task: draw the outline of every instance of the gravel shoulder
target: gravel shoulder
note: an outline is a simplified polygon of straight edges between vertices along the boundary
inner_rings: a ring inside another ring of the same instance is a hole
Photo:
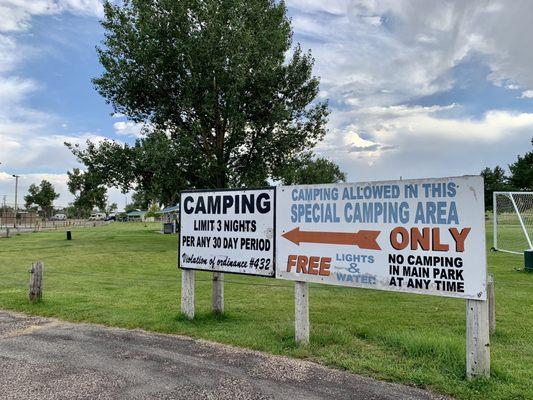
[[[383,382],[328,368],[315,363],[257,352],[182,336],[157,334],[138,330],[128,330],[89,324],[74,324],[47,318],[36,317],[0,310],[0,398],[5,399],[203,399],[288,399],[294,400],[338,399],[445,399],[445,397],[426,391],[402,385]]]

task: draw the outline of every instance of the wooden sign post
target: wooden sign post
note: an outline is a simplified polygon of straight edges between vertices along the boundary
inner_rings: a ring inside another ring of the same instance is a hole
[[[488,274],[487,287],[487,292],[489,312],[489,333],[492,334],[496,331],[496,313],[495,308],[494,285],[494,277],[492,273]]]
[[[224,310],[224,277],[223,273],[218,272],[214,272],[212,278],[212,312],[215,314],[223,314]]]
[[[195,315],[195,270],[181,269],[182,275],[181,300],[181,311],[188,319],[193,319]]]
[[[477,300],[467,299],[466,310],[466,370],[467,378],[472,379],[478,377],[490,377],[490,349],[489,326],[489,313],[487,300]]]
[[[297,281],[295,283],[295,339],[298,344],[303,345],[309,344],[310,325],[309,322],[309,312],[308,283]]]

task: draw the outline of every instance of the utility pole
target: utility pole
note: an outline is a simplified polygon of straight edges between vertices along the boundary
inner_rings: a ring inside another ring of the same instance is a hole
[[[15,179],[15,208],[14,213],[15,211],[14,218],[14,228],[16,228],[17,220],[17,216],[18,210],[17,205],[18,187],[18,180],[20,176],[14,174],[12,175]]]
[[[7,212],[6,203],[6,195],[3,195],[3,208],[2,219],[2,223],[0,223],[0,228],[2,228],[2,225],[5,224],[7,229],[6,216],[6,210]]]

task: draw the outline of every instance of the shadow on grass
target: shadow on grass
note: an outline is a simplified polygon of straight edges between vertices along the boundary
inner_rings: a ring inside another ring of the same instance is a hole
[[[200,312],[196,313],[194,319],[190,319],[185,315],[181,313],[177,315],[172,319],[176,322],[187,324],[198,328],[205,327],[215,324],[226,323],[233,323],[240,319],[230,313],[218,314],[211,312]]]

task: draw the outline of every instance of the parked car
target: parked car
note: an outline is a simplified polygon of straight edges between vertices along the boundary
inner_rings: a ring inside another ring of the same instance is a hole
[[[105,219],[105,221],[116,221],[117,217],[117,213],[113,213],[115,212],[108,214],[108,215]]]
[[[53,221],[63,221],[67,220],[67,216],[65,214],[59,213],[57,214],[56,214],[50,219]]]
[[[101,221],[106,219],[106,215],[103,213],[94,213],[89,217],[89,221]]]

